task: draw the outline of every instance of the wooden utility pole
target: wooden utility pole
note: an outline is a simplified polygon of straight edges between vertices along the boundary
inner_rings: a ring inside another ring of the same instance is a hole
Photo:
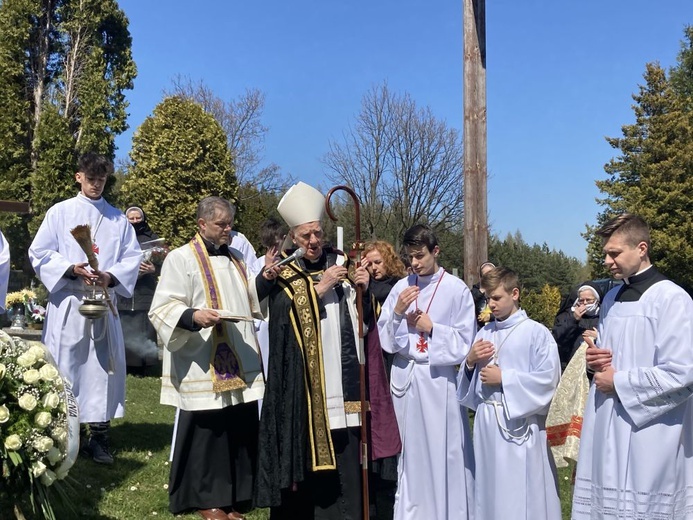
[[[22,214],[26,214],[30,212],[30,206],[28,202],[27,202],[0,200],[0,212],[5,212]]]
[[[487,127],[486,94],[486,61],[485,0],[463,0],[463,53],[464,125],[463,130],[464,164],[464,281],[470,286],[477,282],[479,266],[487,259],[488,247],[487,198]]]

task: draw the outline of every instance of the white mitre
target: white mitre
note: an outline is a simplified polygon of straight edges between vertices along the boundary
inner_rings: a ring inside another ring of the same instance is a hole
[[[322,220],[325,209],[325,198],[323,194],[313,187],[301,182],[299,182],[291,187],[284,195],[278,204],[277,209],[279,213],[289,227],[293,228],[302,224]]]

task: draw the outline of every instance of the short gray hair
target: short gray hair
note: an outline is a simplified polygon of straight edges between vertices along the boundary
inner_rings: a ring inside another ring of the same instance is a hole
[[[209,220],[213,218],[216,211],[218,209],[231,214],[232,218],[235,216],[235,207],[229,200],[216,196],[211,196],[203,199],[199,202],[197,209],[197,219],[202,219]]]

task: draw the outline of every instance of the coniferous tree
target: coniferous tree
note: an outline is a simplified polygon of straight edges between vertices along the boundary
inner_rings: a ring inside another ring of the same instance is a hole
[[[663,272],[688,289],[693,288],[693,272],[690,268],[693,257],[693,147],[693,51],[693,29],[688,26],[677,63],[669,73],[655,63],[646,64],[645,82],[634,97],[635,124],[622,126],[622,137],[606,139],[621,154],[604,166],[609,179],[597,181],[597,185],[605,197],[600,202],[605,208],[597,217],[597,226],[588,229],[586,235],[590,240],[590,264],[597,275],[603,273],[601,244],[593,231],[615,214],[627,211],[639,214],[645,218],[651,226],[652,242],[650,256]]]
[[[3,100],[3,109],[0,113],[0,186],[4,198],[32,201],[31,217],[0,214],[0,223],[10,242],[15,265],[20,264],[33,235],[49,206],[77,192],[74,177],[77,156],[90,150],[113,158],[115,136],[127,128],[124,90],[131,89],[136,70],[131,55],[131,42],[127,19],[115,0],[3,0],[0,4],[0,96]]]
[[[132,163],[121,188],[120,199],[123,206],[138,205],[146,212],[152,228],[172,246],[177,247],[191,239],[196,230],[196,208],[199,201],[206,196],[220,196],[235,202],[237,194],[237,185],[225,134],[213,116],[205,112],[198,103],[178,97],[169,97],[160,103],[134,134],[130,159]]]

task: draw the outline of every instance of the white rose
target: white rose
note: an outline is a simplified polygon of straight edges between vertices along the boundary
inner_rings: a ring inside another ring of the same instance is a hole
[[[50,413],[45,411],[37,413],[34,419],[35,424],[40,428],[45,428],[52,423],[52,417]]]
[[[33,365],[37,360],[35,355],[28,350],[17,357],[17,364],[23,367],[29,367]]]
[[[22,441],[19,435],[13,434],[8,436],[5,440],[4,444],[6,449],[15,451],[22,447]]]
[[[32,353],[36,358],[37,360],[41,360],[45,359],[45,351],[43,347],[34,344],[29,348],[28,352]]]
[[[6,372],[6,368],[4,364],[0,363],[0,380],[3,378]]]
[[[19,406],[24,409],[28,411],[32,411],[37,405],[37,401],[35,397],[31,394],[24,394],[18,398],[18,402]]]
[[[63,480],[67,475],[69,471],[69,469],[64,469],[61,471],[56,471],[55,473],[55,477],[59,480]]]
[[[50,449],[46,455],[51,465],[54,465],[62,459],[62,454],[60,450],[56,447],[55,446],[51,448]]]
[[[4,405],[0,405],[0,424],[4,423],[8,421],[10,416],[9,409]]]
[[[38,478],[40,476],[45,472],[47,468],[45,464],[41,461],[37,461],[32,464],[31,470],[34,477],[34,478]]]
[[[29,369],[22,374],[23,381],[29,384],[33,384],[37,382],[40,378],[40,375],[38,370],[34,369]]]
[[[67,432],[65,428],[61,427],[58,427],[54,428],[51,435],[53,439],[62,444],[66,443],[67,437]]]
[[[55,481],[57,477],[55,473],[52,471],[48,469],[40,477],[40,481],[43,485],[47,487],[52,485]]]
[[[41,367],[39,371],[41,379],[48,381],[52,381],[56,380],[59,376],[59,372],[53,365],[49,364],[45,364],[45,365]]]
[[[48,452],[54,445],[54,441],[50,437],[42,436],[34,441],[33,445],[36,450],[43,453]]]
[[[49,408],[51,409],[55,408],[59,405],[60,401],[60,397],[57,393],[53,392],[49,392],[43,396],[42,404],[45,408]]]

